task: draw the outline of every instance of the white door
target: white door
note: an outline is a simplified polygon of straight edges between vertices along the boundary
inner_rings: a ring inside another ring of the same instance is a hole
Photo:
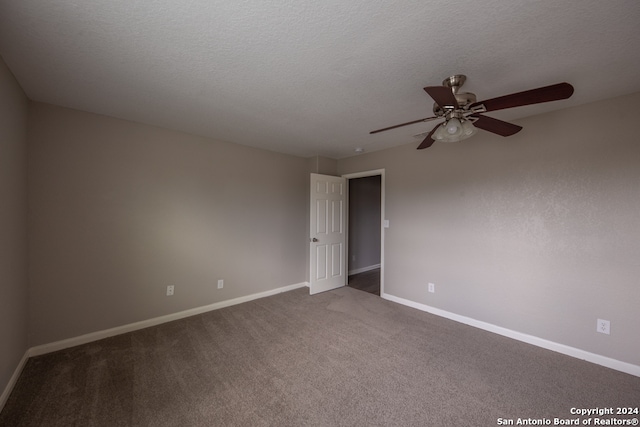
[[[311,174],[310,205],[310,294],[318,293],[345,286],[346,280],[345,252],[346,248],[345,212],[346,208],[346,178],[316,174]]]

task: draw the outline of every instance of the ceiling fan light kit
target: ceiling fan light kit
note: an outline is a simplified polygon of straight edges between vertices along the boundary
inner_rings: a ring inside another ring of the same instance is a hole
[[[554,101],[570,98],[575,89],[568,83],[561,83],[477,102],[475,94],[471,93],[460,92],[460,88],[466,80],[466,75],[457,74],[445,79],[440,86],[430,86],[423,88],[435,101],[433,108],[434,116],[380,129],[370,132],[372,134],[397,128],[417,123],[440,119],[445,119],[443,123],[433,128],[418,147],[418,149],[429,148],[435,141],[450,142],[457,142],[469,138],[477,133],[478,128],[504,137],[512,135],[520,131],[522,127],[487,116],[482,113],[503,109]]]
[[[470,137],[477,133],[477,128],[470,122],[472,121],[463,118],[459,119],[454,117],[438,126],[432,137],[435,141],[450,142],[456,142],[461,141]]]

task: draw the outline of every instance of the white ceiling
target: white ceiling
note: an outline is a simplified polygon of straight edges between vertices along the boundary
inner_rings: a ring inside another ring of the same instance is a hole
[[[411,136],[431,129],[435,123],[422,123],[370,136],[371,130],[431,116],[432,101],[421,87],[440,84],[449,75],[461,73],[469,77],[463,90],[476,93],[479,100],[566,81],[576,87],[572,99],[489,114],[507,120],[640,91],[640,0],[482,0],[393,0],[0,0],[0,53],[30,99],[202,135],[221,140],[302,156],[318,155],[336,158],[351,156],[357,146],[369,151],[419,141]]]

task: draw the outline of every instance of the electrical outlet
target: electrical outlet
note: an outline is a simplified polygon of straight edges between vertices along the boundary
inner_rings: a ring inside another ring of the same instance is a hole
[[[610,334],[610,321],[601,319],[597,319],[597,332],[605,334]]]
[[[218,289],[222,289],[224,285],[224,280],[220,279],[217,282],[217,287]]]
[[[173,296],[174,294],[174,285],[169,285],[168,287],[167,285],[166,294],[168,296]]]
[[[433,283],[428,283],[428,292],[433,293],[435,292],[435,284]]]

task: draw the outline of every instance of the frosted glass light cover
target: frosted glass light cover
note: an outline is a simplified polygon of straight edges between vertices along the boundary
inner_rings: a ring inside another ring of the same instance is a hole
[[[445,128],[446,123],[444,123],[439,125],[436,131],[434,132],[433,136],[434,140],[439,141],[445,140],[447,136],[446,127]]]
[[[457,118],[453,118],[448,121],[446,125],[447,127],[447,133],[452,136],[458,136],[462,134],[462,125],[458,119]]]
[[[439,126],[432,136],[435,141],[452,142],[456,142],[461,141],[470,137],[477,133],[477,129],[469,120],[463,119],[452,118]]]
[[[471,136],[473,136],[476,132],[477,134],[477,128],[468,120],[464,120],[462,124],[462,133],[465,139]]]

